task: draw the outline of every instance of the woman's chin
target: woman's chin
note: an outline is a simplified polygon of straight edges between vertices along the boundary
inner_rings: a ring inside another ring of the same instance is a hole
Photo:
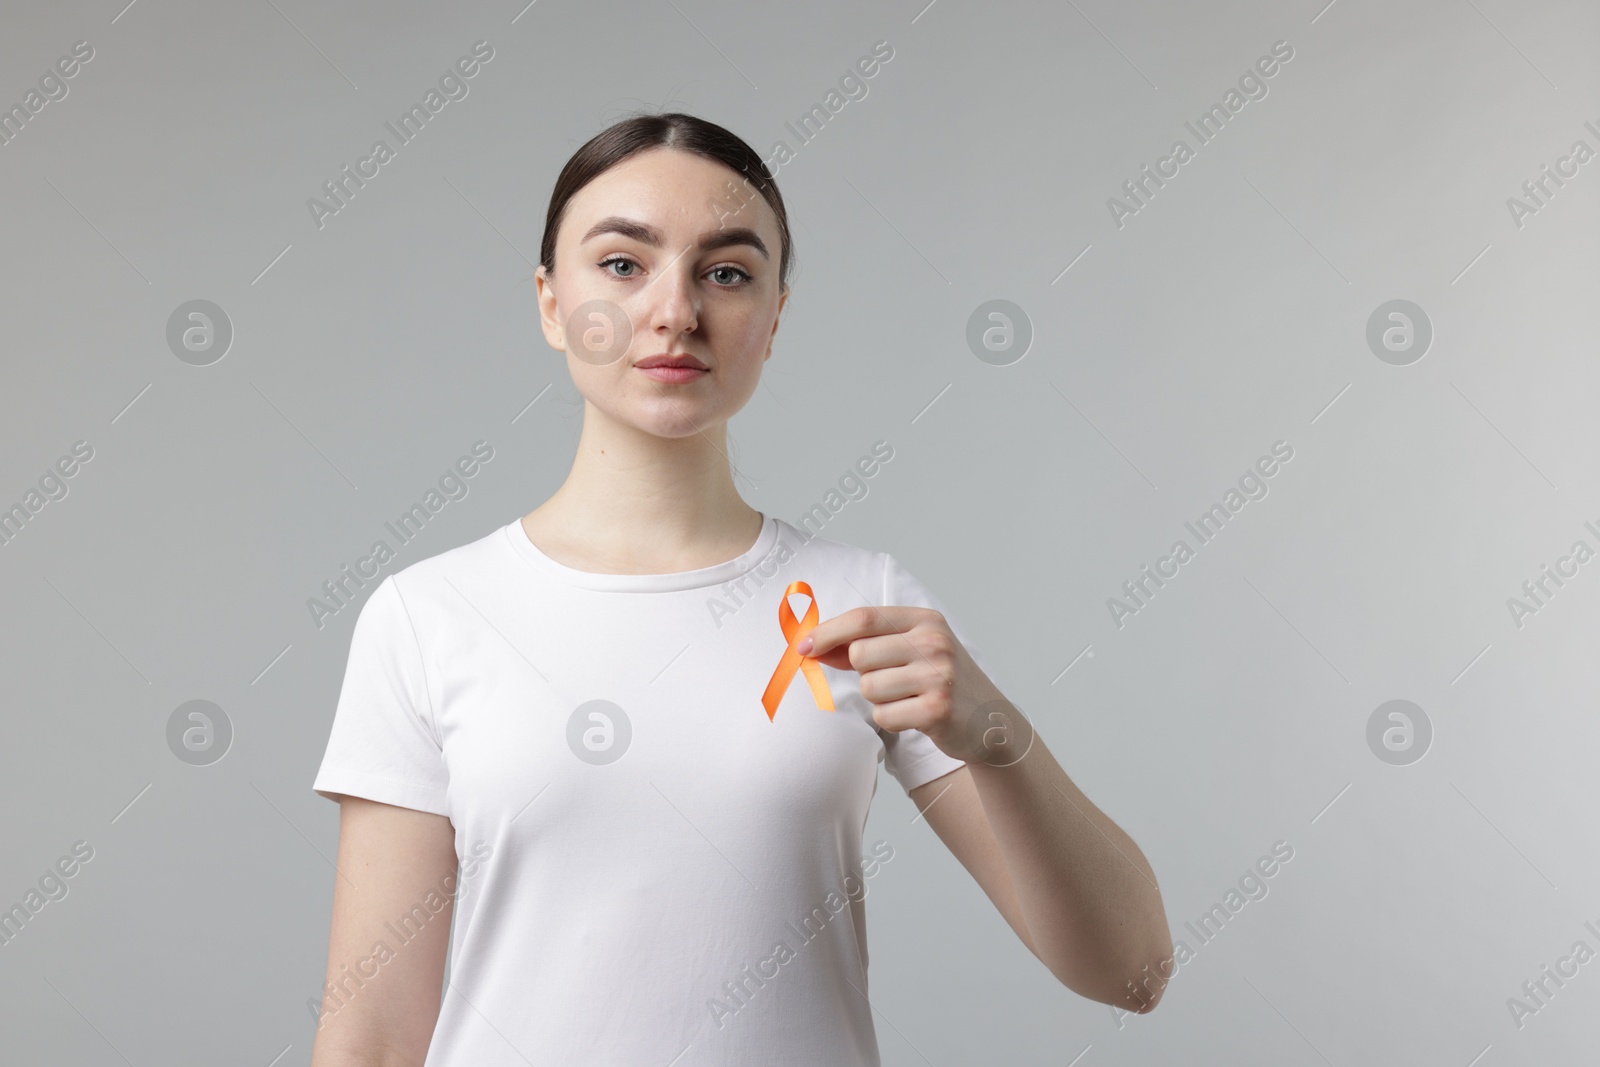
[[[639,430],[659,437],[672,438],[687,437],[705,432],[725,419],[719,412],[706,409],[701,405],[678,401],[660,405],[658,410],[637,412],[629,421]]]

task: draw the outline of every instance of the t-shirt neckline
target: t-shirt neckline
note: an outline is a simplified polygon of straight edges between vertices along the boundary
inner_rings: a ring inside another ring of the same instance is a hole
[[[614,574],[584,571],[563,564],[548,556],[533,543],[523,528],[520,515],[502,528],[515,553],[536,570],[562,583],[580,588],[617,592],[671,592],[715,586],[735,578],[756,566],[776,545],[779,535],[778,518],[762,512],[762,529],[751,547],[733,559],[699,569],[656,574]]]

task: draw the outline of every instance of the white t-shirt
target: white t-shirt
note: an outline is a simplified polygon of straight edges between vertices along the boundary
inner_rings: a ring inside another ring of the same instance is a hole
[[[893,843],[863,853],[863,832],[881,761],[906,791],[963,767],[918,731],[879,731],[853,671],[821,667],[836,711],[820,709],[804,671],[796,671],[770,720],[761,699],[787,647],[778,607],[790,580],[809,584],[822,621],[861,605],[915,605],[939,609],[976,660],[974,646],[936,597],[891,556],[808,534],[766,515],[757,543],[734,560],[684,573],[615,576],[575,570],[541,553],[516,521],[384,578],[359,611],[328,745],[312,788],[330,799],[341,793],[449,816],[454,826],[461,881],[445,878],[442,892],[456,891],[450,979],[424,1067],[644,1067],[875,1067],[880,1063],[868,993],[864,897]],[[359,992],[358,974],[370,978],[444,902],[437,892],[389,924],[384,946],[324,992],[325,1017]],[[808,599],[798,592],[788,601],[797,620],[806,614]]]

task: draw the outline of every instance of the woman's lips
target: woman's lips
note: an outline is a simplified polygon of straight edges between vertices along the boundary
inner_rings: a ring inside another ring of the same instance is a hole
[[[681,383],[689,381],[709,373],[709,371],[687,366],[676,367],[672,366],[661,365],[659,366],[638,368],[642,373],[656,381],[666,383]]]

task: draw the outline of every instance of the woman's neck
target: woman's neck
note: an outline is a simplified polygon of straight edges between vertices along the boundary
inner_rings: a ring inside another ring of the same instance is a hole
[[[737,557],[754,544],[761,530],[761,513],[742,500],[733,483],[726,453],[725,422],[682,437],[667,438],[641,432],[632,427],[600,430],[609,420],[586,417],[572,468],[560,488],[521,520],[527,536],[546,555],[565,565],[597,573],[650,574],[699,569]]]

